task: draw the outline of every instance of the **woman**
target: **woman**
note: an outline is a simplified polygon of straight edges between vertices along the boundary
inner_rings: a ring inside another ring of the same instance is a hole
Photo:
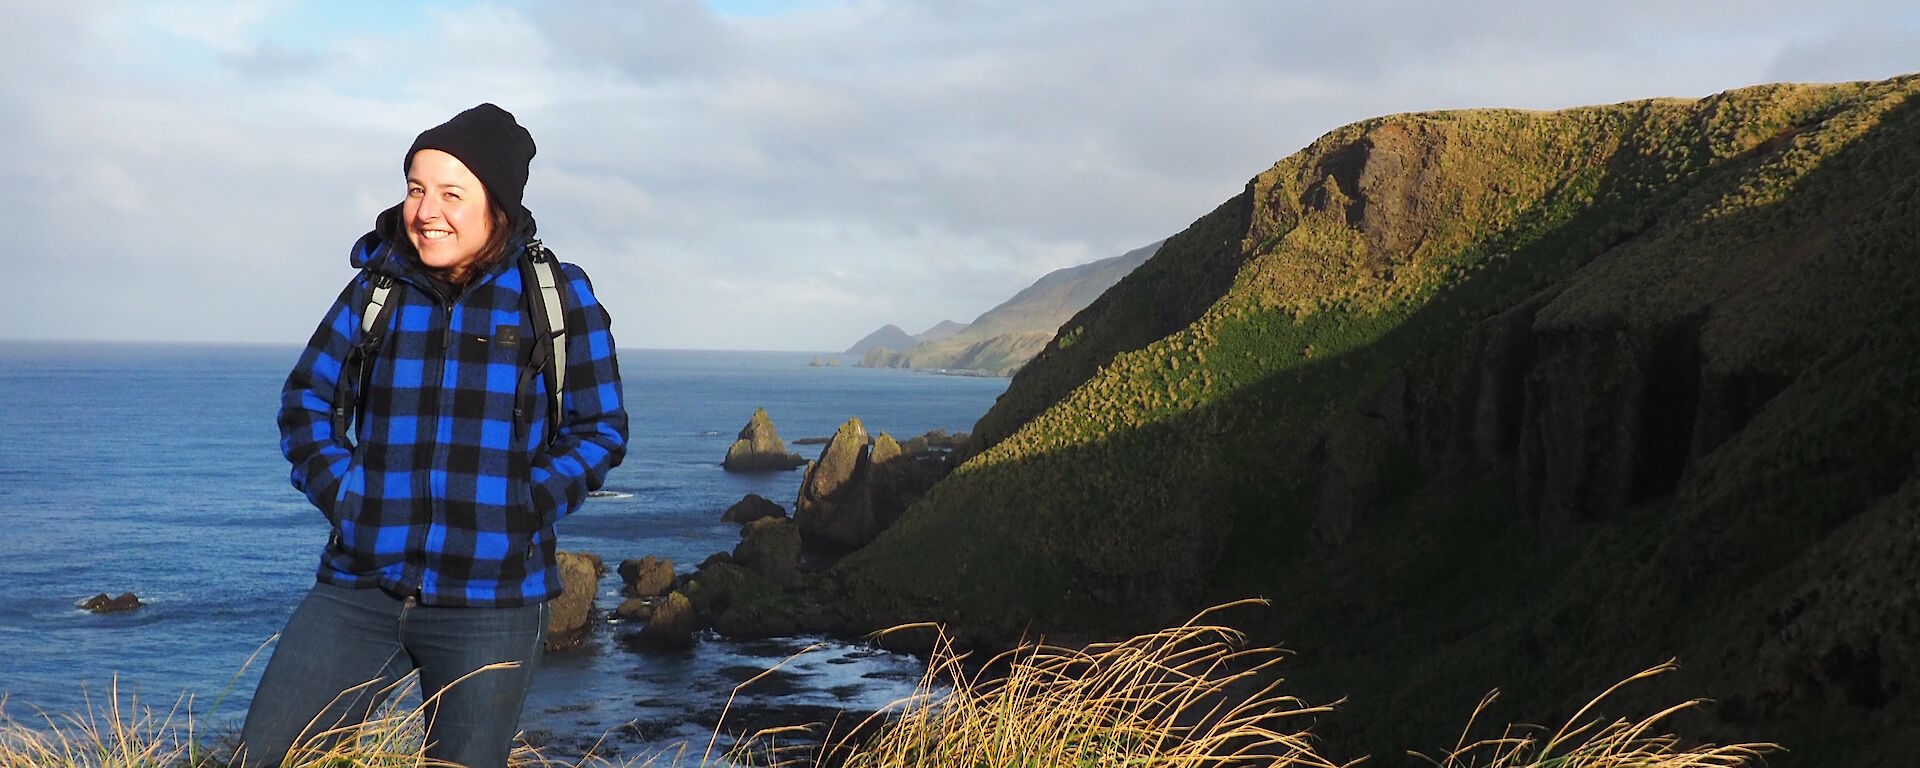
[[[546,258],[521,199],[535,145],[509,112],[484,103],[418,135],[405,157],[406,197],[353,246],[351,262],[363,271],[340,294],[287,379],[278,421],[293,480],[332,525],[313,588],[292,614],[259,684],[242,732],[247,765],[276,765],[294,743],[365,718],[392,682],[415,669],[428,709],[427,756],[471,767],[505,766],[531,675],[540,658],[548,623],[547,601],[561,592],[553,525],[580,505],[624,455],[627,425],[609,320],[579,267],[562,264],[566,367],[560,405],[549,415],[548,375],[521,375],[537,363],[536,331],[521,260]],[[363,328],[376,285],[388,285],[384,327]]]

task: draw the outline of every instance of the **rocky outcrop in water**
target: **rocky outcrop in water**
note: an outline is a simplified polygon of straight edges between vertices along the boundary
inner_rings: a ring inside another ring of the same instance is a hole
[[[578,645],[587,633],[592,619],[593,603],[603,566],[597,556],[562,551],[556,554],[556,564],[560,572],[563,586],[562,594],[550,602],[550,620],[545,648],[548,652],[565,650]]]
[[[842,425],[821,452],[819,459],[809,464],[794,509],[794,518],[803,542],[824,552],[842,553],[854,550],[871,541],[881,530],[872,508],[867,475],[871,440],[859,418],[852,418]]]
[[[624,583],[623,594],[632,597],[649,598],[663,596],[671,590],[675,581],[674,562],[669,559],[649,555],[642,558],[623,560],[617,570]]]
[[[733,551],[731,562],[745,568],[782,589],[793,590],[803,586],[805,579],[800,569],[801,541],[798,527],[790,520],[782,517],[761,519],[747,525],[742,532],[742,540]]]
[[[737,439],[729,448],[722,465],[728,471],[769,471],[793,469],[806,464],[805,459],[797,453],[789,452],[764,408],[758,408],[739,433]]]
[[[764,518],[775,517],[786,518],[786,510],[778,504],[757,494],[750,493],[724,512],[721,518],[722,522],[745,524]]]
[[[125,592],[116,597],[110,597],[105,593],[100,593],[76,604],[78,608],[95,613],[115,613],[131,611],[139,608],[144,605],[133,592]]]
[[[683,650],[694,645],[694,634],[700,629],[700,623],[692,602],[685,594],[676,591],[654,606],[651,616],[640,632],[623,636],[622,641],[637,650],[644,652],[666,652]]]

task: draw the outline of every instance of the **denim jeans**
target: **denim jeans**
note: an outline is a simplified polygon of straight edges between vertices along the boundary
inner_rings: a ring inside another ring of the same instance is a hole
[[[531,677],[541,657],[550,614],[545,603],[516,608],[455,608],[418,605],[413,598],[396,598],[378,589],[352,589],[317,583],[295,610],[279,640],[256,691],[242,731],[246,767],[278,765],[293,744],[332,729],[359,724],[385,699],[388,687],[417,668],[421,695],[427,702],[427,757],[475,768],[505,767]],[[469,676],[484,665],[516,661],[518,668],[490,670]]]

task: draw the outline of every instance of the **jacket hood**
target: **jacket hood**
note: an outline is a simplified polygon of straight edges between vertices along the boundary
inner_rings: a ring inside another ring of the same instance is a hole
[[[399,203],[377,214],[373,229],[358,239],[351,249],[350,263],[354,268],[396,273],[416,272],[424,269],[408,243],[401,220],[404,203]],[[509,253],[516,252],[537,235],[537,224],[531,213],[522,208],[517,212],[509,212],[508,226],[512,228],[507,243]]]

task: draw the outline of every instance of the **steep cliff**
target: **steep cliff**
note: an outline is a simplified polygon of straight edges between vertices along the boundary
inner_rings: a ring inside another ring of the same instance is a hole
[[[1696,101],[1662,99],[1550,112],[1491,110],[1395,115],[1341,127],[1264,172],[1064,325],[974,430],[971,459],[832,575],[843,599],[875,624],[932,618],[996,636],[1039,631],[1093,636],[1161,625],[1213,601],[1256,594],[1274,599],[1273,609],[1245,618],[1301,653],[1290,679],[1318,699],[1350,698],[1326,738],[1383,755],[1452,743],[1458,712],[1496,686],[1523,712],[1569,709],[1597,686],[1676,655],[1684,669],[1646,696],[1707,695],[1720,701],[1686,731],[1718,739],[1778,739],[1794,750],[1771,765],[1895,764],[1915,751],[1920,628],[1920,254],[1920,77],[1875,83],[1747,88]]]

